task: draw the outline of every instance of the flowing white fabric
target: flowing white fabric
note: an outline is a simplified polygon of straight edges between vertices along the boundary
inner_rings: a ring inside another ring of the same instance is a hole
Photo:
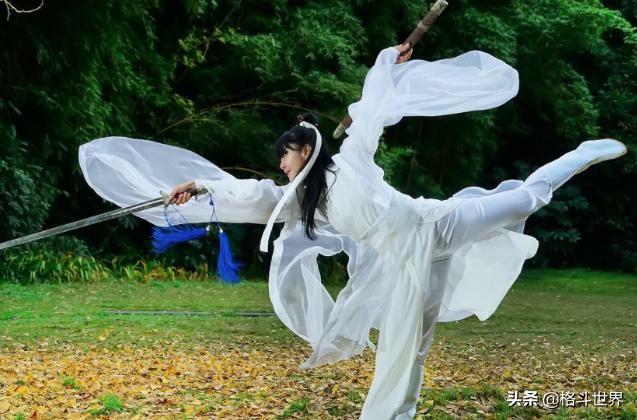
[[[497,107],[517,94],[518,76],[514,68],[483,52],[474,51],[449,59],[432,62],[414,60],[396,66],[397,50],[389,47],[381,52],[366,77],[361,100],[348,108],[353,120],[331,170],[326,172],[328,191],[327,219],[318,218],[317,241],[304,237],[298,200],[284,200],[284,209],[275,219],[285,225],[275,242],[269,276],[269,293],[274,310],[284,324],[313,347],[313,355],[301,366],[310,368],[349,358],[374,345],[369,338],[370,328],[380,328],[374,379],[361,417],[385,419],[394,416],[403,405],[414,375],[412,366],[426,355],[436,321],[452,321],[475,315],[484,320],[493,313],[519,273],[524,261],[535,253],[537,240],[521,233],[522,224],[495,231],[471,241],[448,255],[442,255],[435,225],[470,197],[483,196],[519,186],[519,181],[511,181],[492,191],[470,188],[445,201],[410,197],[395,190],[383,178],[383,171],[373,161],[383,127],[397,123],[402,117],[443,115]],[[220,222],[266,223],[290,185],[279,187],[269,180],[238,180],[198,155],[183,149],[140,140],[112,137],[93,141],[80,147],[80,164],[87,181],[100,196],[122,207],[151,198],[179,183],[192,179],[210,191]],[[348,253],[348,282],[334,302],[322,284],[316,260],[318,255],[333,255],[340,252]],[[190,222],[206,222],[211,210],[204,198],[178,207]],[[160,209],[137,214],[157,225],[165,224]]]

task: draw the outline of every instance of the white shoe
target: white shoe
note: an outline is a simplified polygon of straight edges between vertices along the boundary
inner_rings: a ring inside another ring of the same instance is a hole
[[[580,151],[583,153],[590,153],[598,155],[595,158],[574,173],[577,174],[582,172],[592,165],[603,161],[610,160],[620,157],[627,153],[627,147],[620,141],[613,139],[602,139],[598,140],[591,140],[582,142],[575,151]]]
[[[576,149],[545,165],[529,176],[528,180],[532,179],[535,175],[540,173],[546,176],[550,179],[552,191],[554,191],[560,187],[573,176],[582,172],[592,165],[600,162],[617,158],[627,153],[627,147],[622,143],[613,139],[602,139],[598,140],[591,140],[582,142]]]

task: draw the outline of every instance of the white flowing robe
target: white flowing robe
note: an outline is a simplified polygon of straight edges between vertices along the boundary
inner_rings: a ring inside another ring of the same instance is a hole
[[[338,153],[333,156],[335,175],[326,171],[328,188],[327,218],[317,216],[318,239],[313,241],[304,236],[298,200],[288,202],[276,221],[285,223],[279,237],[275,240],[269,276],[269,294],[275,313],[290,330],[310,344],[314,353],[301,366],[309,368],[349,358],[360,353],[368,346],[376,350],[376,373],[362,413],[365,418],[389,418],[405,397],[413,364],[423,352],[423,343],[431,338],[434,323],[463,319],[473,314],[483,321],[493,313],[519,274],[525,259],[533,257],[538,241],[518,230],[500,229],[483,238],[468,243],[451,255],[440,256],[434,223],[449,213],[466,197],[489,194],[519,185],[519,181],[507,181],[491,192],[473,186],[444,201],[407,196],[394,189],[383,178],[383,172],[373,160],[384,127],[397,123],[403,116],[435,116],[492,108],[502,104],[517,94],[518,76],[514,68],[483,52],[472,51],[454,58],[430,62],[414,60],[396,66],[397,51],[394,47],[381,51],[366,77],[361,100],[348,108],[353,122]],[[131,205],[157,196],[159,190],[168,191],[176,184],[193,179],[212,193],[218,220],[228,223],[265,223],[286,189],[270,180],[239,180],[203,158],[187,150],[143,140],[110,137],[95,140],[80,147],[79,156],[82,169],[88,183],[100,196],[120,206]],[[318,254],[329,256],[345,251],[349,257],[347,284],[334,301],[322,284],[317,262]],[[206,198],[180,205],[179,210],[190,223],[208,222],[212,213]],[[152,209],[136,214],[156,225],[166,226],[162,209]],[[381,330],[377,350],[369,338],[371,327]],[[173,217],[172,223],[181,223],[180,217]]]

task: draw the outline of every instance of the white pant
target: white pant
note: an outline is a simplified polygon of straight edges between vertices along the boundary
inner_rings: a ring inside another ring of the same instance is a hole
[[[528,216],[550,201],[552,194],[551,180],[537,172],[535,177],[530,177],[518,188],[481,197],[467,198],[453,211],[436,223],[437,239],[439,246],[438,257],[433,261],[432,273],[436,273],[440,276],[445,276],[449,268],[450,259],[445,257],[458,249],[462,245],[497,229],[518,225],[524,222]],[[413,419],[422,384],[425,359],[431,347],[441,301],[439,296],[434,293],[423,314],[423,333],[418,354],[413,364],[408,389],[402,404],[392,419]],[[435,283],[439,283],[436,278],[431,280]]]
[[[464,199],[460,206],[436,223],[437,243],[438,252],[433,262],[432,273],[446,276],[451,260],[448,256],[464,244],[500,228],[517,229],[531,214],[550,202],[553,192],[573,176],[593,164],[622,156],[627,150],[624,144],[612,139],[603,139],[583,142],[578,148],[543,166],[533,173],[517,188],[488,195]],[[423,365],[433,339],[433,334],[441,301],[439,285],[428,297],[429,301],[423,314],[423,331],[420,348],[412,366],[409,384],[402,404],[394,413],[393,419],[411,419],[415,414],[423,378]],[[440,284],[440,279],[432,279],[433,284]]]

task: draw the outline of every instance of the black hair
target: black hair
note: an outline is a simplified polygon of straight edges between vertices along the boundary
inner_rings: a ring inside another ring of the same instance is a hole
[[[334,170],[327,168],[334,163],[327,150],[326,142],[322,141],[321,147],[317,158],[309,172],[303,181],[304,189],[304,193],[301,201],[302,219],[306,236],[312,240],[316,240],[314,215],[317,208],[325,215],[326,211],[325,202],[327,198],[327,186],[325,178],[325,171],[329,170],[334,173]],[[312,153],[315,149],[316,141],[316,134],[313,129],[299,125],[301,121],[305,121],[318,127],[317,117],[311,113],[306,113],[301,115],[297,116],[297,123],[292,127],[281,135],[274,145],[274,150],[276,155],[279,159],[287,152],[286,149],[301,150],[306,144],[312,146]]]

